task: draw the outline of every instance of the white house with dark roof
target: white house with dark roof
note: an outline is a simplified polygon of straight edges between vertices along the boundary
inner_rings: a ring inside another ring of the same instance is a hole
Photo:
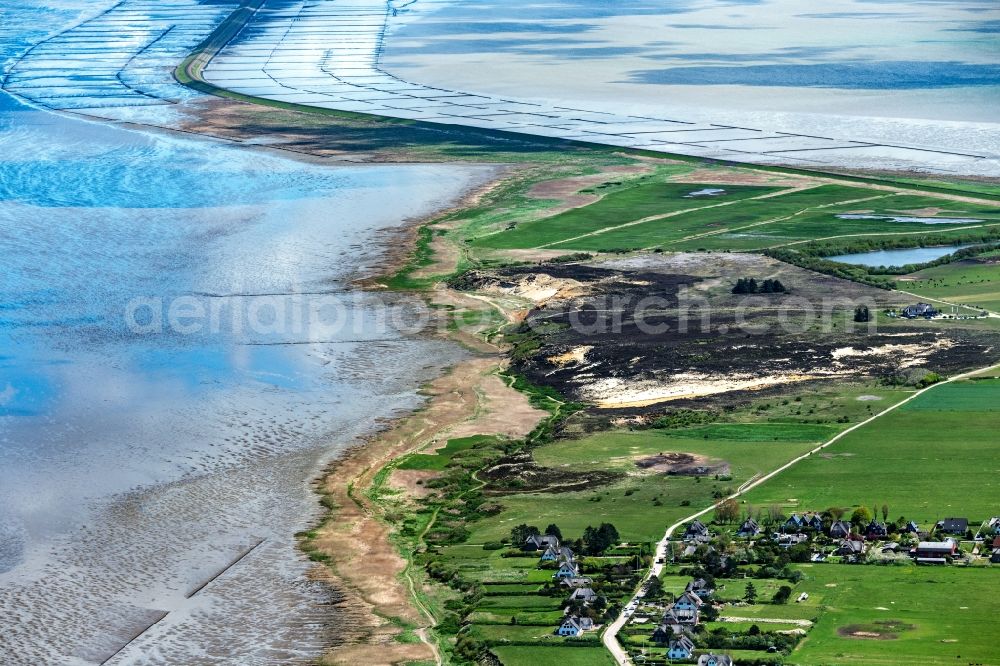
[[[548,546],[545,550],[541,557],[541,561],[557,561],[559,557],[559,553],[558,549],[552,546]]]
[[[593,621],[588,617],[568,616],[555,632],[560,636],[567,637],[574,637],[582,635],[587,630],[593,629]]]

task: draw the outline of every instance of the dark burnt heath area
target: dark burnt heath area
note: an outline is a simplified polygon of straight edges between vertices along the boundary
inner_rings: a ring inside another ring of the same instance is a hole
[[[871,324],[854,322],[855,307],[865,306],[875,313],[905,305],[907,296],[807,271],[760,255],[695,253],[672,255],[649,255],[596,263],[537,265],[467,273],[454,285],[469,290],[535,294],[536,305],[509,336],[513,367],[531,380],[601,412],[649,413],[668,407],[719,405],[747,398],[746,390],[768,393],[806,382],[823,382],[838,377],[879,377],[915,380],[929,372],[947,375],[971,368],[1000,355],[998,334],[937,325],[933,322],[902,322],[877,315]],[[787,293],[732,294],[738,278],[779,279]],[[555,294],[538,303],[541,287]]]

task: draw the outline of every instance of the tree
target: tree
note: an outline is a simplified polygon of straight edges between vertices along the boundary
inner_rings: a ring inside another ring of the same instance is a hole
[[[651,577],[647,586],[646,598],[653,599],[658,599],[663,593],[663,584],[661,579],[657,576]]]
[[[871,321],[871,315],[869,309],[866,305],[862,305],[855,308],[853,322],[863,323]]]
[[[752,624],[748,630],[748,635],[752,636],[756,636],[760,634],[761,630],[757,624]]]
[[[748,582],[746,586],[745,591],[743,598],[748,604],[754,604],[756,600],[757,596],[757,592],[755,587],[752,582]]]
[[[792,587],[783,584],[774,595],[771,601],[775,604],[786,604],[788,601],[792,593]]]
[[[740,505],[733,499],[726,499],[716,508],[715,515],[717,521],[725,524],[734,522],[740,517]]]
[[[851,516],[850,522],[855,525],[863,525],[869,523],[873,517],[872,514],[868,508],[863,506],[858,506],[853,512]]]
[[[883,503],[881,507],[881,514],[883,519],[883,523],[887,521],[887,517],[889,514],[889,508],[887,504]]]
[[[841,507],[830,507],[827,511],[830,515],[834,521],[839,521],[845,513],[845,509]]]
[[[603,523],[597,528],[589,526],[584,530],[583,539],[584,550],[587,554],[598,555],[620,542],[620,536],[616,528],[611,523]]]
[[[546,535],[554,536],[561,541],[563,538],[562,534],[559,528],[556,524],[551,524],[546,527],[545,532]]]
[[[512,528],[510,535],[512,544],[518,546],[524,543],[525,540],[531,536],[539,535],[539,531],[537,527],[526,525],[528,524],[521,524]]]

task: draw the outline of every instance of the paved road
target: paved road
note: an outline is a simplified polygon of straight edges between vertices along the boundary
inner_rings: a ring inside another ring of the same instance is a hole
[[[734,493],[712,505],[688,516],[668,527],[664,535],[656,546],[653,564],[640,584],[629,603],[637,603],[644,595],[644,584],[651,576],[659,576],[665,565],[656,561],[662,559],[665,563],[668,545],[674,532],[686,523],[709,513],[725,501],[737,498],[803,460],[833,444],[852,432],[864,426],[909,402],[926,392],[948,383],[963,379],[988,370],[1000,368],[1000,363],[957,375],[938,383],[916,391],[910,396],[861,422],[845,430],[806,453],[793,459],[780,467],[743,485]],[[624,612],[607,627],[602,635],[602,641],[620,666],[628,666],[633,663],[617,639],[617,635],[629,618]]]

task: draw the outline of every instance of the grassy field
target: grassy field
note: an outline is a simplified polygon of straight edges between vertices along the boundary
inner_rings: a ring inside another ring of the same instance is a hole
[[[746,501],[760,505],[779,504],[798,510],[820,510],[832,506],[888,504],[892,516],[904,515],[925,526],[947,516],[966,516],[974,520],[997,513],[997,481],[1000,463],[996,455],[996,429],[1000,419],[1000,381],[991,379],[950,383],[934,388],[889,414],[849,434],[816,456],[804,461],[750,492]]]
[[[573,666],[613,666],[615,663],[610,654],[602,647],[571,647],[501,646],[493,647],[493,652],[499,657],[504,666],[540,666],[544,665]]]
[[[610,192],[591,204],[555,215],[521,223],[513,229],[477,239],[476,245],[495,248],[527,248],[547,246],[563,240],[652,216],[692,209],[715,207],[732,202],[777,191],[777,188],[746,186],[727,186],[725,195],[717,197],[692,198],[687,196],[703,187],[696,184],[663,182],[659,179],[643,178],[634,180],[630,185]]]
[[[987,309],[996,312],[1000,311],[1000,265],[971,260],[965,260],[930,268],[908,275],[906,280],[897,281],[898,288],[925,296]]]
[[[492,220],[492,231],[473,239],[474,246],[509,249],[542,247],[572,251],[602,251],[662,247],[670,249],[753,249],[842,235],[942,233],[947,238],[950,227],[972,228],[1000,221],[1000,208],[983,204],[945,200],[929,196],[905,195],[842,185],[825,185],[802,190],[780,190],[768,187],[726,186],[727,195],[702,199],[686,197],[699,186],[688,183],[663,182],[661,173],[629,181],[609,191],[596,202],[554,215],[521,222],[507,214],[507,228],[496,232],[499,220]],[[976,221],[959,225],[929,224],[881,219],[842,219],[837,214],[860,213],[873,215],[938,216],[968,218]],[[664,218],[638,222],[654,215]],[[476,225],[481,232],[490,226]]]
[[[477,435],[449,440],[445,446],[433,451],[415,453],[404,458],[398,465],[398,469],[443,471],[457,453],[471,449],[477,446],[496,441],[494,437]]]
[[[799,566],[806,576],[795,588],[795,592],[809,592],[809,600],[795,606],[815,611],[820,620],[788,659],[787,663],[814,666],[894,666],[898,664],[955,665],[1000,663],[1000,650],[997,646],[996,618],[1000,605],[996,590],[1000,588],[1000,567],[981,569],[831,565]],[[853,632],[895,634],[895,638],[856,637]]]

